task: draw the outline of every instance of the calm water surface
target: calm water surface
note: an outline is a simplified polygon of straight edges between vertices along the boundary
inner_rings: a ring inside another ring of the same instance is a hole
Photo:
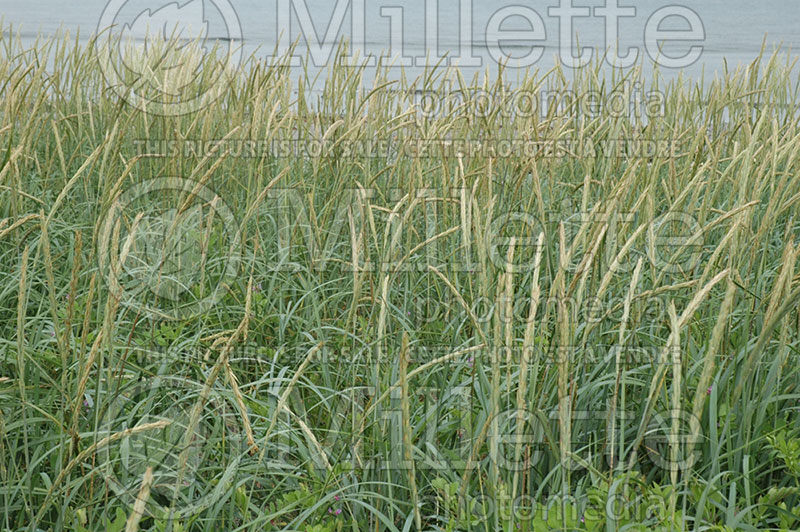
[[[393,37],[396,44],[392,51],[399,56],[397,42],[402,34],[402,54],[411,61],[405,70],[412,76],[420,72],[425,56],[435,54],[434,41],[440,54],[471,56],[465,69],[468,73],[496,68],[497,63],[487,46],[494,34],[486,29],[498,9],[523,5],[542,17],[546,38],[536,43],[544,46],[544,54],[532,67],[544,71],[554,66],[559,44],[559,19],[547,10],[558,5],[560,0],[537,2],[518,0],[487,2],[476,0],[428,0],[429,5],[437,5],[438,24],[426,23],[433,11],[426,8],[426,0],[365,0],[364,34],[359,38],[358,25],[351,24],[351,11],[346,12],[341,26],[336,21],[334,0],[299,0],[300,11],[308,10],[315,34],[311,41],[326,43],[324,36],[330,25],[341,30],[329,32],[328,42],[335,42],[340,35],[348,36],[364,51],[377,54],[391,49]],[[199,12],[208,25],[208,37],[213,38],[230,36],[220,5],[229,7],[240,29],[244,53],[269,56],[278,44],[285,46],[292,40],[299,38],[298,54],[305,55],[309,47],[296,12],[291,13],[289,28],[281,18],[279,4],[290,5],[290,0],[195,0],[171,5],[170,0],[79,0],[0,0],[0,12],[5,33],[12,27],[29,44],[39,35],[51,35],[59,31],[79,32],[83,41],[98,29],[105,11],[116,14],[115,24],[131,24],[133,32],[141,31],[142,26],[131,23],[147,10],[163,14],[179,6],[181,15],[194,20]],[[680,70],[692,78],[708,77],[721,68],[725,59],[730,66],[751,62],[765,44],[767,52],[779,47],[794,58],[794,50],[800,50],[800,0],[767,0],[760,2],[741,0],[715,0],[671,2],[667,0],[619,0],[623,7],[635,6],[636,14],[619,20],[619,49],[635,48],[641,56],[647,58],[644,30],[649,18],[668,5],[680,5],[691,9],[702,23],[705,38],[697,42],[673,44],[673,55],[684,55],[692,45],[704,48],[698,61],[679,69],[661,68],[666,77],[674,77]],[[578,36],[581,46],[605,48],[605,19],[595,15],[575,19],[573,30]],[[503,51],[516,58],[529,53],[532,43],[523,41],[504,42]],[[503,30],[526,30],[532,26],[518,15],[503,22]],[[685,29],[687,23],[674,17],[663,20],[662,29]],[[574,0],[574,6],[601,7],[605,0]],[[472,4],[471,18],[462,9],[465,4]],[[323,66],[311,65],[312,71]]]

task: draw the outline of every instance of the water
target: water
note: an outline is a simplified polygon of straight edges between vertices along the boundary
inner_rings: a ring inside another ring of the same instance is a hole
[[[526,30],[541,22],[544,39],[507,41],[501,51],[512,55],[511,66],[535,44],[542,47],[541,56],[531,66],[544,72],[555,64],[560,42],[560,19],[548,9],[558,5],[561,0],[538,2],[515,0],[480,2],[472,0],[428,0],[427,12],[425,0],[366,0],[363,19],[363,37],[347,9],[340,25],[335,15],[336,1],[330,0],[197,0],[170,6],[170,0],[83,0],[79,2],[60,0],[0,0],[0,11],[6,32],[11,24],[29,44],[39,35],[51,35],[59,31],[79,32],[84,41],[105,22],[132,25],[131,31],[143,38],[143,24],[132,24],[147,8],[152,9],[148,21],[158,25],[159,15],[168,18],[176,13],[182,24],[191,21],[208,24],[208,38],[228,38],[242,47],[244,54],[271,55],[276,46],[284,46],[299,37],[298,55],[305,56],[309,51],[308,41],[319,41],[323,47],[309,66],[312,73],[328,65],[325,44],[333,44],[341,35],[351,39],[363,52],[377,54],[391,50],[398,65],[404,55],[406,73],[413,76],[422,71],[426,56],[435,63],[434,43],[438,45],[439,55],[455,56],[466,73],[496,69],[498,52],[491,49],[492,41],[498,34],[486,29],[493,17],[514,5],[528,8],[522,15],[508,18],[502,25],[503,30]],[[664,64],[660,69],[668,78],[680,72],[693,79],[707,78],[720,71],[725,59],[732,66],[751,62],[765,45],[768,53],[777,47],[793,55],[800,47],[800,34],[795,27],[800,17],[800,3],[795,0],[773,0],[763,3],[741,0],[683,0],[684,19],[668,16],[661,25],[667,29],[686,29],[693,16],[702,27],[704,38],[686,43],[667,43],[664,52],[673,57],[686,55],[691,46],[703,46],[697,61],[674,68]],[[649,18],[677,5],[664,0],[641,0],[635,3],[635,15],[619,19],[619,45],[622,50],[632,47],[643,57],[648,57],[645,29]],[[596,10],[591,16],[574,19],[573,31],[579,36],[580,45],[603,49],[614,44],[606,41],[606,22]],[[603,6],[607,0],[574,0],[576,6],[595,8]],[[288,28],[279,8],[293,3],[298,5],[290,15]],[[425,24],[435,10],[438,15],[438,25]],[[301,23],[306,10],[312,24],[307,19],[304,31]],[[329,26],[332,30],[327,40],[323,37]],[[629,0],[621,5],[629,8],[634,3]],[[464,7],[472,5],[471,15]],[[649,59],[644,70],[651,69]]]

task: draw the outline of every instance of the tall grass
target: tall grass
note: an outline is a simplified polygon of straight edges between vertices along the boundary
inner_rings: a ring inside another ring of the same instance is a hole
[[[96,41],[80,47],[65,36],[26,47],[6,33],[0,45],[0,528],[11,530],[708,530],[796,529],[800,524],[799,332],[797,242],[800,225],[800,86],[793,62],[775,54],[698,84],[682,78],[642,80],[639,70],[612,73],[596,66],[573,72],[526,73],[510,88],[504,76],[467,79],[456,69],[431,68],[423,77],[390,82],[389,70],[333,66],[316,82],[289,69],[287,61],[247,60],[213,102],[191,114],[167,117],[129,105],[104,79]],[[663,105],[649,117],[582,109],[569,95],[630,93],[637,82],[663,94]],[[515,94],[544,90],[566,95],[563,105],[532,113],[502,111]],[[461,140],[561,143],[553,153],[476,152]],[[104,223],[132,190],[164,176],[191,183],[134,201],[115,223]],[[604,142],[675,141],[673,153],[614,153]],[[326,145],[327,152],[246,154],[252,147],[234,141],[273,142],[285,147]],[[461,98],[445,113],[422,112],[419,95],[434,93]],[[197,151],[200,141],[225,140],[217,151]],[[230,211],[234,224],[220,229],[218,214]],[[496,106],[480,109],[477,89]],[[408,151],[428,142],[425,157]],[[181,261],[164,260],[180,247]]]

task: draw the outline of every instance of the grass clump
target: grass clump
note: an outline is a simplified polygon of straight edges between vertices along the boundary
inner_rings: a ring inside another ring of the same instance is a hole
[[[432,69],[419,79],[390,81],[391,70],[332,67],[320,81],[297,75],[283,62],[246,61],[208,105],[181,115],[138,109],[107,84],[94,40],[84,47],[57,38],[26,49],[12,36],[0,40],[0,523],[2,529],[151,530],[791,530],[800,526],[798,390],[800,139],[797,71],[777,54],[698,85],[586,68],[567,80],[562,71],[524,75],[511,89],[503,77],[465,79],[456,69]],[[648,114],[580,104],[618,92],[631,100],[632,88],[645,81],[655,98]],[[533,112],[506,112],[509,101],[543,93],[562,96]],[[453,98],[445,114],[423,109],[419,95]]]

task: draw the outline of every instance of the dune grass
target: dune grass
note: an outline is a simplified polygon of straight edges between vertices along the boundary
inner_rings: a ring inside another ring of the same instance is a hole
[[[0,527],[6,530],[796,530],[800,525],[800,390],[798,386],[800,175],[799,79],[793,64],[777,55],[704,81],[643,79],[638,71],[611,74],[596,67],[574,72],[529,73],[509,88],[501,76],[464,79],[457,69],[432,69],[423,77],[392,82],[388,71],[331,66],[318,81],[294,74],[284,61],[269,65],[252,58],[232,73],[216,99],[196,112],[174,117],[137,109],[109,87],[98,59],[98,44],[58,38],[27,48],[7,34],[0,45]],[[563,102],[529,114],[518,109],[518,94],[629,95],[638,82],[663,96],[646,118]],[[423,106],[433,94],[461,95],[446,113],[426,113]],[[654,154],[641,148],[660,143],[670,149]]]

